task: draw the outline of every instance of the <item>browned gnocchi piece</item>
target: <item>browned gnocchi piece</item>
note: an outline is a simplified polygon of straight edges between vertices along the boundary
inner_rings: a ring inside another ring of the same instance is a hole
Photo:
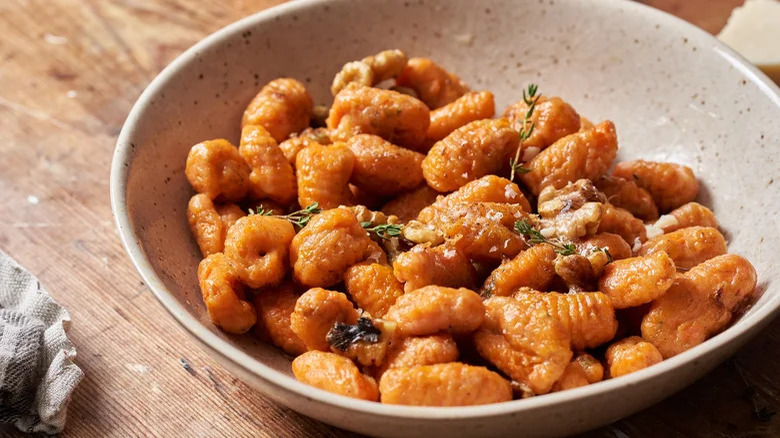
[[[549,392],[556,381],[560,379],[573,354],[570,345],[570,337],[565,328],[554,316],[544,309],[526,305],[520,301],[509,297],[493,297],[485,301],[486,315],[482,328],[474,335],[474,342],[480,355],[514,380],[526,385],[536,394],[543,394]]]
[[[464,288],[456,289],[431,285],[409,292],[399,297],[386,313],[384,318],[397,323],[397,332],[403,335],[410,336],[430,335],[442,331],[448,331],[452,333],[469,333],[477,329],[483,321],[485,311],[480,296],[474,292]]]
[[[345,294],[320,288],[311,288],[297,299],[293,312],[290,317],[290,328],[306,346],[310,350],[329,351],[330,345],[327,340],[328,333],[336,323],[356,324],[359,314]]]
[[[280,78],[271,81],[265,85],[249,104],[242,117],[242,126],[251,124],[263,126],[278,143],[288,138],[290,134],[299,132],[308,126],[313,107],[313,101],[303,83],[291,78]]]
[[[345,286],[347,291],[359,307],[376,318],[382,318],[388,310],[404,292],[403,285],[395,278],[392,267],[376,263],[354,265],[347,270],[344,277]]]
[[[480,291],[483,296],[510,296],[522,286],[541,291],[545,290],[555,276],[554,263],[557,255],[551,245],[541,244],[527,249],[513,258],[503,262],[500,266],[491,272]]]
[[[485,119],[471,122],[453,131],[443,139],[435,143],[422,162],[423,175],[428,184],[439,192],[446,192],[456,190],[469,182],[490,174],[498,173],[503,169],[518,146],[519,137],[506,119]]]
[[[588,385],[602,380],[604,375],[604,369],[602,364],[595,358],[587,353],[580,353],[569,363],[560,379],[553,385],[552,390],[554,392]]]
[[[638,253],[644,255],[662,252],[668,254],[678,268],[689,269],[716,256],[726,253],[726,243],[724,237],[716,228],[708,227],[688,227],[650,239],[642,245]]]
[[[450,335],[430,335],[432,336],[410,337],[406,337],[391,344],[384,363],[377,371],[377,376],[381,376],[388,368],[407,367],[421,365],[429,365],[453,362],[457,360],[459,355],[459,351],[456,343]]]
[[[331,131],[332,140],[345,141],[356,134],[372,134],[380,136],[394,144],[413,149],[418,149],[423,146],[430,121],[429,109],[417,99],[394,91],[368,87],[348,86],[336,95],[327,120],[327,126]]]
[[[189,200],[187,211],[187,216],[191,231],[204,257],[223,251],[226,232],[226,226],[219,214],[212,200],[205,194],[196,194]]]
[[[398,86],[411,88],[430,109],[436,109],[452,102],[469,91],[469,87],[457,76],[447,71],[429,59],[425,58],[411,58],[397,79]]]
[[[662,229],[664,233],[669,233],[684,228],[697,226],[717,228],[718,223],[713,212],[708,208],[696,202],[690,202],[675,209],[658,219],[654,226]]]
[[[329,209],[344,205],[354,205],[354,196],[348,185],[355,165],[355,157],[347,146],[343,143],[336,143],[328,146],[313,144],[299,152],[296,158],[298,201],[300,206],[307,206],[317,203],[321,209]]]
[[[616,234],[623,238],[631,246],[632,250],[636,246],[636,242],[644,242],[647,238],[647,232],[644,223],[639,219],[633,216],[628,210],[606,203],[603,208],[601,220],[596,233],[607,233]]]
[[[406,55],[401,50],[395,49],[390,50],[385,50],[373,55],[366,57],[359,61],[347,62],[335,76],[331,86],[331,92],[333,96],[351,84],[355,84],[365,86],[373,86],[385,80],[397,77],[406,65],[408,60]]]
[[[645,221],[652,221],[657,219],[659,215],[658,210],[652,197],[648,191],[638,186],[634,180],[611,176],[604,176],[595,182],[596,186],[607,198],[611,204],[629,211],[636,217]]]
[[[440,194],[425,183],[417,188],[399,194],[394,198],[386,203],[381,209],[385,214],[396,216],[401,222],[405,223],[416,218],[424,208],[432,204]]]
[[[665,163],[640,160],[635,160],[617,163],[613,171],[614,176],[635,181],[638,186],[647,190],[650,194],[661,212],[667,212],[695,199],[699,191],[699,184],[691,168],[687,166],[671,163]]]
[[[202,295],[209,317],[213,323],[229,333],[240,334],[247,332],[256,322],[257,318],[254,306],[249,302],[245,300],[244,287],[227,257],[221,253],[216,253],[208,256],[200,262],[197,273]]]
[[[599,290],[609,297],[614,308],[621,309],[638,306],[649,302],[661,296],[672,286],[677,274],[674,262],[665,252],[659,251],[646,256],[641,256],[614,261],[605,267],[604,274],[599,281]]]
[[[358,221],[354,213],[346,208],[338,208],[325,211],[312,217],[308,224],[295,235],[290,246],[290,262],[293,267],[293,278],[302,285],[326,287],[341,282],[347,269],[353,265],[364,260],[375,262],[386,262],[384,253],[370,238]]]
[[[530,204],[517,184],[507,179],[494,175],[488,175],[463,185],[454,192],[436,199],[434,203],[420,211],[417,219],[424,223],[435,223],[439,221],[439,216],[457,204],[483,202],[518,204],[527,212],[531,211]]]
[[[481,91],[479,92],[468,92],[454,101],[430,112],[430,124],[427,133],[427,139],[437,141],[444,138],[456,129],[473,121],[491,118],[495,113],[494,95],[488,91]]]
[[[539,194],[544,187],[551,185],[558,189],[564,187],[567,183],[583,179],[595,180],[606,173],[615,157],[618,149],[617,138],[614,125],[611,121],[604,121],[588,131],[578,132],[561,138],[538,154],[525,165],[531,171],[520,175],[520,179],[525,183],[534,194]]]
[[[428,244],[421,244],[415,246],[410,250],[397,256],[393,264],[394,273],[397,279],[404,284],[404,291],[409,292],[430,285],[473,288],[477,281],[477,273],[470,261],[462,252],[455,248],[446,244],[432,247]]]
[[[331,392],[349,397],[371,401],[378,401],[379,393],[376,381],[369,376],[363,375],[355,364],[349,359],[333,353],[318,351],[309,351],[295,358],[292,363],[292,370],[297,380],[315,387]]]
[[[617,330],[617,321],[614,309],[609,298],[605,294],[598,292],[580,292],[563,294],[555,292],[541,293],[521,290],[513,296],[518,301],[524,306],[542,309],[561,323],[570,336],[572,348],[579,351],[601,345],[613,338]]]
[[[580,117],[573,107],[558,97],[548,97],[540,96],[537,101],[529,121],[534,127],[529,138],[525,140],[521,146],[525,149],[532,147],[542,150],[551,145],[558,140],[568,135],[578,132],[580,128]],[[528,106],[523,99],[507,107],[503,115],[511,121],[513,129],[518,131],[522,128],[523,122],[528,111]]]
[[[608,347],[605,354],[610,377],[614,378],[631,373],[661,362],[663,358],[657,348],[650,343],[637,336],[633,336],[619,340]]]
[[[226,239],[224,253],[235,267],[241,280],[249,287],[256,288],[278,284],[285,276],[287,272],[288,249],[295,234],[294,226],[285,219],[258,215],[250,215],[240,219],[228,230]]]
[[[255,294],[254,303],[258,313],[258,321],[261,321],[272,343],[289,354],[297,356],[307,351],[307,347],[291,328],[291,316],[294,311],[298,296],[291,283],[284,283],[279,286],[264,289],[260,292]]]
[[[386,371],[380,380],[381,403],[422,406],[467,406],[502,402],[512,400],[512,392],[510,384],[498,374],[486,368],[455,362],[440,364],[393,368]]]
[[[250,196],[256,199],[270,199],[282,205],[288,205],[294,202],[297,196],[297,189],[296,178],[293,169],[274,139],[266,129],[259,125],[245,124],[242,129],[242,134],[239,149],[239,153],[250,166],[249,185]]]
[[[217,139],[203,142],[195,145],[191,148],[186,161],[185,174],[192,187],[199,193],[203,193],[213,200],[222,201],[240,201],[248,192],[250,168],[242,158],[237,148],[225,139]]]
[[[747,303],[755,290],[757,278],[755,268],[742,256],[726,254],[715,257],[695,266],[678,277],[666,294],[654,301],[649,312],[643,319],[641,329],[642,337],[653,344],[665,358],[672,357],[697,345],[724,329],[731,320],[733,314]]]
[[[355,157],[351,181],[355,185],[376,195],[391,196],[401,191],[418,187],[423,180],[421,165],[424,155],[414,151],[397,146],[376,135],[360,134],[350,138],[347,142],[347,146]]]

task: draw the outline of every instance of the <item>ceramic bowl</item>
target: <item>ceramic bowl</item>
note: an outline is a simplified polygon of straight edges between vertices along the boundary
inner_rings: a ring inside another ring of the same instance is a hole
[[[654,403],[684,387],[724,360],[771,321],[780,304],[776,248],[780,247],[780,187],[777,149],[780,138],[780,98],[777,86],[712,36],[674,17],[633,2],[594,0],[497,0],[321,1],[299,0],[250,16],[207,37],[175,60],[147,88],[133,108],[118,139],[111,172],[111,197],[119,232],[130,257],[145,281],[171,315],[226,367],[274,400],[306,415],[354,431],[387,437],[552,436],[582,431],[617,420]],[[263,84],[276,77],[289,76],[303,80],[318,103],[330,103],[329,82],[343,63],[388,48],[400,48],[414,56],[428,56],[462,77],[472,88],[493,90],[499,111],[519,98],[524,85],[534,81],[545,94],[561,96],[594,122],[608,118],[616,122],[622,159],[639,158],[676,161],[693,167],[703,186],[700,200],[714,209],[730,242],[729,249],[750,259],[758,270],[760,299],[733,327],[691,350],[634,374],[568,391],[499,404],[451,408],[393,406],[351,399],[300,384],[291,376],[290,361],[277,350],[244,337],[227,336],[209,323],[197,284],[196,267],[201,257],[188,228],[185,212],[192,191],[183,174],[188,149],[201,140],[223,137],[237,143],[242,110]]]

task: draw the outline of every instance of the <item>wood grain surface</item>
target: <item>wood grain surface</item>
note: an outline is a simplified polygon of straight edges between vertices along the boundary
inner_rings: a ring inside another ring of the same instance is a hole
[[[25,265],[72,314],[70,335],[78,350],[77,362],[87,375],[73,396],[64,437],[255,437],[356,436],[307,418],[274,403],[244,385],[206,355],[166,313],[138,277],[118,240],[109,204],[108,173],[115,139],[131,106],[145,85],[172,59],[202,37],[235,20],[278,2],[273,0],[0,0],[0,241],[0,248]],[[780,436],[780,418],[771,416],[779,407],[780,321],[776,321],[738,355],[695,384],[654,407],[584,437],[760,437]],[[719,30],[730,10],[741,0],[647,0],[648,4],[670,10],[714,33]],[[9,429],[0,429],[0,435],[13,437],[22,435]]]

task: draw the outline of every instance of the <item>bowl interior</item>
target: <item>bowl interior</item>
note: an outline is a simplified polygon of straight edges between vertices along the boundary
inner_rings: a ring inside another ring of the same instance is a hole
[[[736,326],[749,323],[751,314],[776,308],[780,300],[774,251],[780,244],[778,209],[780,186],[776,148],[780,133],[780,101],[776,89],[703,32],[681,24],[678,20],[629,2],[589,0],[512,1],[428,0],[400,2],[335,0],[297,2],[242,20],[195,46],[166,69],[140,98],[120,136],[112,174],[112,195],[125,242],[141,248],[134,258],[156,292],[174,299],[208,331],[255,356],[259,362],[289,374],[289,360],[276,350],[246,337],[226,336],[209,323],[197,284],[196,268],[201,256],[188,230],[185,212],[192,191],[183,174],[188,148],[202,140],[223,137],[237,143],[243,108],[266,81],[285,75],[304,81],[317,103],[330,103],[329,82],[343,63],[388,48],[400,48],[412,56],[428,56],[462,77],[474,89],[489,89],[495,94],[498,112],[521,97],[520,92],[530,81],[539,84],[542,93],[561,96],[591,121],[614,120],[620,143],[619,159],[667,160],[691,165],[702,183],[701,201],[714,209],[729,242],[730,252],[741,254],[756,264],[762,295]]]

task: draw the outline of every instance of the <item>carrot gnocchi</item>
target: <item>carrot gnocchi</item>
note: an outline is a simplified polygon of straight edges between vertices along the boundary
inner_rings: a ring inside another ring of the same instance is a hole
[[[467,82],[430,59],[410,57],[399,49],[390,49],[344,63],[329,83],[319,83],[334,95],[331,106],[316,105],[304,82],[284,77],[266,83],[246,108],[233,136],[241,140],[237,147],[223,139],[208,139],[191,147],[183,171],[193,190],[186,209],[187,220],[202,258],[196,273],[204,306],[213,324],[228,334],[254,336],[292,357],[292,373],[299,381],[336,394],[375,402],[421,406],[461,406],[495,403],[571,389],[626,375],[693,348],[727,328],[754,299],[758,274],[747,259],[729,252],[714,212],[696,201],[701,186],[691,166],[638,159],[617,163],[619,130],[611,120],[590,121],[576,110],[577,102],[543,93],[533,84],[514,96],[498,96],[480,87],[472,91]],[[496,103],[513,102],[496,115]]]

